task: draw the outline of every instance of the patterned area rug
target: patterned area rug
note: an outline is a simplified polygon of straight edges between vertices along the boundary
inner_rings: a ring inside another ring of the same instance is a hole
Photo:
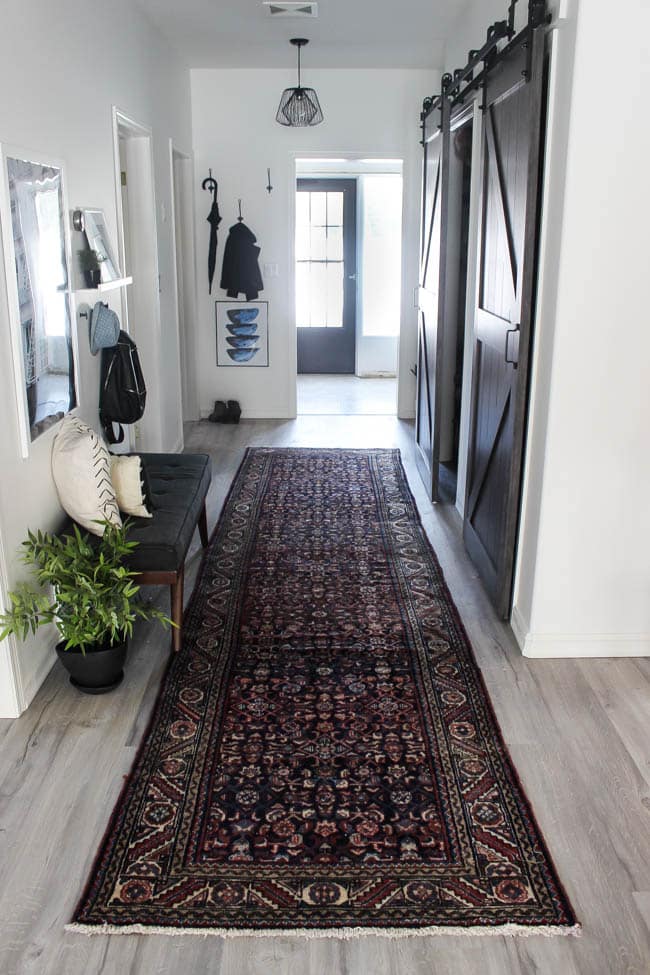
[[[112,818],[71,929],[88,933],[298,934],[345,937],[367,933],[395,936],[432,933],[571,934],[579,929],[503,743],[476,663],[434,554],[422,530],[396,450],[313,450],[260,448],[249,451],[235,481],[207,554],[187,615],[183,652],[173,657],[138,757]]]

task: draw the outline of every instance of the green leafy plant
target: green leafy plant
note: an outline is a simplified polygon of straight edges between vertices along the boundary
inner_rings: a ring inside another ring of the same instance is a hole
[[[134,622],[138,619],[155,619],[166,625],[173,625],[171,620],[156,608],[146,604],[139,598],[139,588],[134,581],[135,573],[124,565],[124,559],[139,544],[126,538],[127,524],[118,527],[104,521],[104,534],[94,542],[75,525],[72,534],[29,533],[24,545],[23,563],[34,566],[34,576],[40,588],[35,589],[24,582],[9,594],[11,605],[6,614],[0,614],[0,641],[13,633],[23,640],[43,625],[55,623],[65,644],[65,649],[80,649],[83,653],[99,647],[119,643],[132,635]],[[45,587],[51,587],[53,598],[44,591]]]
[[[80,268],[84,271],[88,271],[99,270],[101,259],[97,251],[89,249],[78,250],[78,255]]]

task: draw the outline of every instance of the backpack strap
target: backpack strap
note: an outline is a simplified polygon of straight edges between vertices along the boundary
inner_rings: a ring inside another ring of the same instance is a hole
[[[118,435],[116,436],[114,432],[114,422],[107,419],[100,414],[100,420],[104,433],[109,444],[113,445],[122,443],[124,440],[125,432],[123,427],[120,423],[116,423],[118,430]]]

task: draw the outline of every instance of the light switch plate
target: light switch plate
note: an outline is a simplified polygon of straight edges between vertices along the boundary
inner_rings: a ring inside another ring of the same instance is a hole
[[[275,278],[279,277],[279,267],[278,263],[264,263],[264,276],[267,278]]]

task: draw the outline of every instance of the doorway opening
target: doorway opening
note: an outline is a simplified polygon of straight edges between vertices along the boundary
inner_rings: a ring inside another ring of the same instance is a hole
[[[199,416],[197,393],[195,337],[192,324],[197,320],[194,281],[195,256],[194,247],[194,222],[192,200],[193,173],[191,157],[177,149],[170,139],[170,154],[173,218],[172,222],[173,230],[174,265],[181,397],[182,421],[198,420]]]
[[[469,247],[473,128],[473,117],[465,117],[456,127],[452,126],[449,171],[449,201],[447,247],[447,278],[449,290],[447,294],[450,330],[446,337],[443,379],[443,407],[441,414],[439,478],[439,498],[441,502],[455,504],[457,499],[464,359]]]
[[[297,343],[297,410],[299,414],[397,414],[397,352],[399,337],[401,300],[402,160],[297,160],[296,165],[295,284]]]
[[[159,280],[153,159],[151,130],[114,109],[113,115],[120,258],[125,274],[133,277],[133,283],[122,292],[122,326],[137,344],[147,387],[147,408],[141,420],[128,429],[130,442],[125,448],[154,451],[162,449],[159,378],[160,330]]]

